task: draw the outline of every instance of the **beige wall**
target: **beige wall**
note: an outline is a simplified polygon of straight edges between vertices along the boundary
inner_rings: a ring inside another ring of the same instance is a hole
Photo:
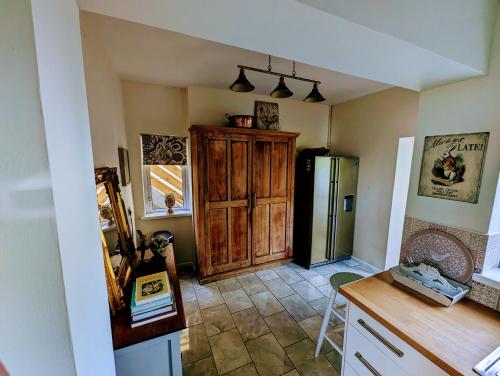
[[[484,233],[500,231],[500,225],[496,225],[489,229],[496,188],[499,176],[500,158],[500,20],[496,26],[490,64],[490,70],[487,76],[443,86],[422,92],[420,102],[409,195],[407,207],[407,215],[432,222]],[[485,160],[478,204],[473,204],[419,196],[417,194],[423,146],[425,136],[477,132],[490,131],[490,138]]]
[[[148,236],[155,231],[168,230],[175,234],[175,255],[177,263],[188,263],[194,261],[194,242],[192,221],[191,216],[141,220],[144,215],[144,207],[142,177],[142,162],[140,133],[188,136],[188,119],[187,90],[183,89],[128,81],[123,81],[122,85],[127,137],[128,142],[131,177],[137,228],[142,231]]]
[[[119,77],[115,72],[104,48],[94,41],[99,40],[93,35],[94,31],[90,22],[91,18],[88,12],[80,12],[83,56],[84,58],[85,76],[91,133],[94,167],[117,167],[119,172],[118,147],[128,148],[125,126],[121,81]],[[132,194],[132,184],[125,186],[120,185],[122,195],[126,208],[132,210],[132,219],[134,208]]]
[[[326,146],[328,134],[329,105],[308,103],[287,99],[277,99],[266,96],[247,93],[236,93],[229,90],[225,90],[202,87],[189,87],[188,91],[189,111],[189,124],[220,126],[228,123],[223,114],[253,114],[255,100],[279,103],[280,127],[282,131],[292,131],[301,133],[297,140],[297,149]]]
[[[416,120],[419,98],[419,93],[412,91],[398,88],[394,88],[346,102],[333,107],[332,124],[332,150],[335,155],[348,156],[358,156],[360,159],[354,244],[354,255],[376,267],[383,269],[385,259],[396,161],[399,138],[415,135]]]

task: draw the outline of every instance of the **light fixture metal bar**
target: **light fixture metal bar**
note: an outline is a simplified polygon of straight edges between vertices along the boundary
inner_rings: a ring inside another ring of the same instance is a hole
[[[313,83],[321,84],[321,82],[319,81],[306,78],[298,76],[291,75],[283,73],[275,72],[270,70],[266,70],[252,67],[243,65],[237,65],[237,68],[242,68],[246,70],[253,71],[266,74],[277,76],[282,76],[286,78],[298,80]]]

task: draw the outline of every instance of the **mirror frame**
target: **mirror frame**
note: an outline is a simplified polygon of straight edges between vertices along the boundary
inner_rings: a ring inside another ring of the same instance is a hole
[[[132,238],[125,207],[121,194],[117,172],[117,168],[104,167],[95,169],[95,181],[96,185],[103,184],[109,198],[115,222],[120,252],[122,259],[117,274],[113,273],[109,253],[102,229],[100,229],[104,255],[106,274],[106,279],[108,283],[108,293],[112,314],[126,306],[123,303],[123,290],[127,289],[136,257],[135,246]]]

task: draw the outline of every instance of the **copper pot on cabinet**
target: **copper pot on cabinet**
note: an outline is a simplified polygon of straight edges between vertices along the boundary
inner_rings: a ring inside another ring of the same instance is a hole
[[[230,126],[234,127],[243,128],[253,128],[255,123],[255,117],[251,115],[231,115],[227,113],[226,112],[225,116],[229,121],[230,122]]]

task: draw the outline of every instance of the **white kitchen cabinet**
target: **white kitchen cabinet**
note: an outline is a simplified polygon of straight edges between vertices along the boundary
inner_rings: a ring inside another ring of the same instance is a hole
[[[344,340],[343,376],[357,375],[362,376],[393,376],[410,375],[419,376],[423,375],[430,376],[442,376],[447,374],[396,335],[351,302],[348,302],[348,308],[346,329]]]
[[[156,338],[136,344],[114,351],[115,364],[117,376],[182,376],[182,371],[180,345],[180,331]]]

